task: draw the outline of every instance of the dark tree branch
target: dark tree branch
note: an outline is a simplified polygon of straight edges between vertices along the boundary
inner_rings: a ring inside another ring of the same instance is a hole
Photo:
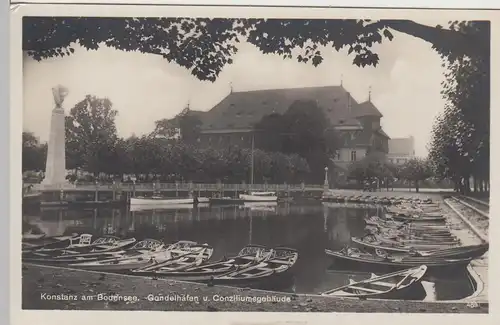
[[[446,29],[439,26],[434,27],[418,23],[408,20],[383,20],[382,23],[386,26],[399,32],[407,34],[421,39],[432,44],[432,47],[445,56],[452,56],[453,58],[464,55],[471,57],[475,57],[489,51],[489,35],[480,35],[482,33],[468,34],[458,30]],[[478,23],[487,24],[489,29],[489,22],[476,22]]]

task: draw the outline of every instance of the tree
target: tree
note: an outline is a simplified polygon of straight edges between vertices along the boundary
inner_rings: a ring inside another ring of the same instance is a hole
[[[66,140],[68,161],[72,162],[74,168],[82,168],[96,176],[101,172],[108,173],[113,173],[116,167],[113,158],[113,150],[118,140],[115,119],[117,111],[112,108],[112,102],[108,99],[102,99],[88,94],[84,99],[75,105],[70,111],[65,121],[66,127]]]
[[[158,136],[170,139],[179,139],[188,144],[194,144],[198,138],[200,133],[200,128],[202,124],[201,119],[192,111],[188,107],[172,119],[162,119],[155,122],[155,129],[150,136],[158,137]]]
[[[488,187],[490,151],[489,147],[490,131],[490,52],[488,47],[478,49],[475,54],[467,57],[459,57],[454,60],[448,60],[445,64],[448,70],[443,86],[442,94],[446,102],[445,111],[436,121],[432,134],[429,157],[440,177],[452,179],[460,190],[466,192],[470,190],[469,178],[473,176],[475,190],[483,191]],[[487,34],[483,25],[473,22],[456,24],[456,28],[467,34]]]
[[[338,147],[338,143],[337,138],[330,123],[323,110],[313,101],[298,100],[292,103],[288,110],[283,114],[278,114],[274,113],[264,117],[253,127],[259,135],[260,141],[257,141],[257,147],[265,151],[280,152],[287,154],[296,154],[306,159],[311,172],[312,181],[318,182],[323,180],[323,170],[325,166],[329,165],[330,159],[336,151]]]
[[[38,139],[30,132],[22,132],[22,171],[41,171],[45,169],[47,149],[47,144],[40,144]]]
[[[424,159],[417,158],[413,158],[408,161],[402,166],[401,173],[401,177],[404,179],[414,183],[415,188],[417,193],[419,191],[419,182],[425,180],[433,175],[432,167],[428,160]]]
[[[448,29],[438,26],[433,27],[406,20],[381,20],[377,21],[346,19],[273,19],[181,18],[107,18],[85,17],[28,17],[23,20],[23,49],[30,56],[38,60],[59,56],[71,55],[74,51],[72,46],[75,42],[88,50],[96,50],[103,45],[124,51],[139,51],[143,53],[156,54],[187,69],[200,80],[215,81],[222,70],[227,64],[232,64],[234,55],[238,52],[237,42],[247,41],[255,46],[264,54],[272,53],[289,59],[294,58],[298,61],[318,66],[323,60],[322,50],[332,48],[337,51],[347,47],[349,54],[353,54],[353,64],[360,66],[377,65],[379,58],[372,48],[374,44],[393,39],[392,29],[421,39],[432,44],[433,48],[440,54],[453,60],[458,57],[475,57],[490,47],[490,21],[473,22],[478,28],[471,30],[463,29],[460,22],[450,22]]]
[[[375,153],[375,152],[367,155],[360,160],[352,163],[348,169],[348,173],[349,177],[356,179],[360,183],[366,180],[375,179],[381,181],[385,180],[387,184],[388,179],[393,177],[394,166],[390,164],[382,153]]]

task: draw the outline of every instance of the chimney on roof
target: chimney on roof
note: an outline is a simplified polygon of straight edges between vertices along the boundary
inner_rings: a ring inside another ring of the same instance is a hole
[[[370,84],[369,88],[368,97],[368,101],[371,102],[371,97],[372,87]]]

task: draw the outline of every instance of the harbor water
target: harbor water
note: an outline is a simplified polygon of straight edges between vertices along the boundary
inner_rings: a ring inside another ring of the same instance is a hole
[[[108,208],[76,209],[46,208],[23,211],[23,232],[44,233],[48,236],[55,236],[73,233],[88,233],[96,236],[109,234],[121,237],[134,237],[138,240],[150,238],[171,242],[179,240],[190,240],[211,245],[214,249],[213,260],[236,255],[245,245],[254,244],[269,246],[287,246],[298,250],[299,258],[294,268],[293,282],[288,286],[279,290],[290,292],[315,294],[350,283],[348,279],[359,280],[371,277],[370,270],[361,268],[347,270],[336,265],[325,255],[324,248],[339,249],[351,243],[351,237],[364,235],[365,229],[365,217],[382,213],[378,208],[354,207],[323,204],[297,204],[274,205],[250,204],[239,206],[179,206],[154,210],[133,208],[113,209]],[[474,285],[465,269],[452,273],[436,274],[424,281],[427,294],[426,300],[457,300],[469,296],[474,290]]]

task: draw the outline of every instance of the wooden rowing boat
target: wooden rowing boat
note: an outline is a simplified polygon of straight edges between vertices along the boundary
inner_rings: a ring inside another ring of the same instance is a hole
[[[372,217],[365,219],[366,224],[368,225],[386,228],[392,228],[396,229],[405,228],[410,228],[414,230],[436,231],[437,232],[444,231],[449,232],[449,227],[445,224],[440,224],[432,222],[424,223],[426,222],[422,222],[400,221],[396,221],[389,217],[384,219],[377,217],[372,216]]]
[[[82,234],[78,243],[71,243],[67,246],[62,248],[43,248],[31,251],[23,254],[23,260],[25,261],[45,263],[52,263],[60,261],[65,261],[67,258],[72,259],[82,257],[97,256],[106,253],[114,252],[125,248],[136,242],[136,238],[121,239],[117,237],[108,235],[100,237],[93,242],[91,240],[92,235],[86,234]]]
[[[33,232],[32,228],[31,230],[25,233],[23,233],[22,237],[22,241],[24,241],[26,242],[39,240],[47,236],[43,233],[39,234],[33,233]]]
[[[395,272],[379,276],[372,274],[371,278],[362,281],[356,282],[349,278],[349,284],[321,293],[321,295],[333,297],[354,298],[393,299],[403,299],[410,294],[410,292],[414,287],[420,283],[427,271],[427,266],[423,265],[409,269]]]
[[[51,264],[66,264],[70,266],[74,266],[80,264],[105,260],[115,259],[143,254],[146,252],[156,252],[164,249],[164,243],[153,239],[147,239],[138,242],[130,248],[123,247],[117,250],[100,251],[98,250],[80,254],[68,254],[54,257],[48,262]]]
[[[197,280],[201,280],[221,275],[251,266],[251,265],[259,263],[269,258],[271,254],[272,250],[266,247],[258,245],[248,245],[239,252],[237,256],[222,259],[222,260],[212,263],[206,263],[196,266],[189,267],[182,270],[173,270],[153,268],[144,268],[131,271],[134,275],[145,276],[152,276],[171,277],[180,280],[188,280],[192,281]]]
[[[460,241],[458,238],[450,233],[446,234],[433,234],[431,233],[427,234],[424,232],[416,232],[409,230],[405,230],[401,229],[397,230],[389,229],[384,229],[371,227],[367,227],[366,230],[367,234],[372,234],[377,235],[383,238],[394,240],[401,242],[406,242],[408,241],[421,243],[426,242],[450,244],[459,243]]]
[[[443,248],[447,248],[456,247],[460,245],[460,241],[443,241],[421,240],[408,240],[401,238],[394,237],[390,238],[371,233],[373,234],[367,234],[364,238],[369,241],[379,243],[385,245],[399,247],[404,246],[418,248],[423,250],[428,249],[433,249],[437,246]]]
[[[389,270],[398,270],[405,269],[422,265],[426,265],[430,271],[431,270],[464,267],[469,264],[472,259],[473,258],[453,259],[430,257],[396,256],[392,256],[388,254],[384,256],[379,256],[362,252],[356,248],[346,247],[340,251],[335,251],[327,249],[324,252],[335,261],[350,266],[362,266],[366,268]]]
[[[170,249],[166,252],[168,253],[167,258],[158,259],[158,255],[154,256],[151,264],[141,267],[136,269],[131,269],[132,274],[134,270],[146,272],[156,271],[159,272],[178,272],[189,268],[198,266],[208,261],[212,256],[214,248],[206,244],[198,244],[194,243],[191,245],[186,245],[177,249]],[[138,271],[134,275],[140,275]]]
[[[189,241],[180,241],[164,247],[163,243],[151,239],[147,239],[145,244],[138,247],[134,247],[123,254],[113,258],[95,261],[80,263],[70,264],[71,267],[82,269],[99,271],[127,272],[130,270],[136,269],[169,261],[174,260],[200,250],[199,248],[196,250],[192,248],[202,246],[195,242]]]
[[[290,278],[286,276],[291,274],[291,270],[298,258],[298,253],[295,249],[284,247],[273,248],[271,257],[260,263],[216,277],[211,278],[208,282],[214,284],[222,284],[234,286],[262,287],[279,286],[283,281],[285,282]]]
[[[374,252],[377,250],[386,252],[392,254],[408,254],[412,256],[431,256],[454,259],[469,258],[477,258],[485,254],[489,249],[489,244],[485,243],[477,245],[460,246],[448,248],[439,248],[424,250],[416,250],[415,248],[408,246],[402,246],[398,247],[372,243],[371,242],[367,242],[360,238],[352,237],[351,241],[364,249],[368,249],[369,251]]]
[[[67,246],[71,243],[75,241],[79,240],[80,236],[79,234],[74,233],[70,235],[49,237],[45,237],[38,239],[23,239],[22,244],[22,253],[27,253],[39,249],[43,248],[48,249],[61,248]]]
[[[436,216],[427,216],[423,214],[415,214],[411,215],[403,214],[394,214],[390,215],[390,217],[395,220],[399,221],[418,222],[445,222],[446,220],[444,216],[434,215]]]

